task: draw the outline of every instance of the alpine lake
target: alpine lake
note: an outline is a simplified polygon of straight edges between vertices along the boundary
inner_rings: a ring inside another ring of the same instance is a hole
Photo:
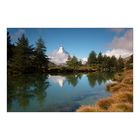
[[[105,98],[112,95],[106,89],[106,84],[110,83],[113,76],[113,74],[109,73],[98,73],[94,72],[96,73],[89,73],[67,74],[59,74],[55,75],[47,74],[49,75],[43,74],[29,74],[18,76],[8,76],[7,83],[7,111],[10,112],[75,112],[77,108],[78,108],[82,105],[95,105],[98,100],[102,98]]]

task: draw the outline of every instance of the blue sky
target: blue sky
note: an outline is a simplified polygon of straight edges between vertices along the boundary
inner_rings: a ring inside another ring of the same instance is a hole
[[[44,41],[47,48],[47,54],[51,53],[54,50],[58,48],[61,43],[62,43],[66,51],[73,55],[77,56],[79,58],[83,58],[88,56],[91,51],[92,50],[93,50],[97,53],[101,52],[100,51],[104,53],[114,48],[108,46],[114,41],[115,38],[121,39],[122,38],[128,30],[132,30],[133,29],[125,28],[8,28],[7,30],[9,31],[12,38],[12,42],[16,42],[18,37],[20,37],[23,33],[28,37],[29,41],[29,43],[35,46],[35,44],[36,40],[40,37],[42,37]]]

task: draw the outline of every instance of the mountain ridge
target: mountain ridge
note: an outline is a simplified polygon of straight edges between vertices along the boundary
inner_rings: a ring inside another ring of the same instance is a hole
[[[67,58],[71,55],[66,51],[65,51],[64,47],[62,45],[57,49],[55,50],[50,54],[48,56],[51,62],[57,65],[63,65],[67,63],[65,62],[69,59]]]

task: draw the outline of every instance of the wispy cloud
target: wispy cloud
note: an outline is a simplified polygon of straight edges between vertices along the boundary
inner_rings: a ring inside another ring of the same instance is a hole
[[[116,36],[114,37],[112,41],[112,42],[107,46],[111,49],[107,51],[104,53],[109,56],[115,55],[116,57],[123,56],[121,57],[126,57],[132,54],[133,52],[133,31],[134,30],[130,29],[126,31],[123,36],[120,37]]]
[[[11,38],[13,41],[13,42],[17,41],[18,38],[22,36],[21,35],[25,33],[25,30],[23,29],[18,29],[17,32],[16,32],[13,34],[11,34]]]
[[[117,33],[117,34],[125,31],[125,28],[110,28],[109,31]]]

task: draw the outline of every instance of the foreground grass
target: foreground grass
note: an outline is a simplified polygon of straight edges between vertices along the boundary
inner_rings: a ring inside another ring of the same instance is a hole
[[[133,70],[127,70],[124,72],[116,74],[113,80],[117,81],[117,83],[114,83],[107,85],[107,90],[111,92],[112,94],[112,96],[104,99],[99,99],[101,100],[97,101],[96,105],[84,105],[80,107],[80,108],[75,111],[80,112],[133,112]]]

